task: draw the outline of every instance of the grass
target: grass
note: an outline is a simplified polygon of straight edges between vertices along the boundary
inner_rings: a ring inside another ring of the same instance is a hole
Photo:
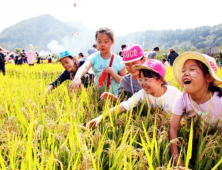
[[[139,109],[147,112],[147,116],[135,116],[132,111],[103,121],[98,128],[89,129],[85,128],[85,123],[101,114],[102,111],[106,111],[114,105],[107,100],[103,106],[99,101],[99,96],[91,87],[86,93],[85,89],[77,94],[72,94],[68,93],[67,88],[70,82],[68,80],[46,97],[45,91],[49,83],[55,79],[63,70],[62,66],[58,64],[48,65],[36,65],[32,67],[26,66],[15,66],[7,64],[6,68],[7,74],[4,78],[0,73],[0,107],[0,169],[79,169],[83,170],[88,169],[148,169],[177,169],[173,164],[174,160],[170,157],[170,141],[168,139],[168,133],[170,117],[162,114],[157,109],[155,114],[151,114],[144,103],[140,105]],[[222,169],[222,136],[220,131],[209,131],[205,132],[200,129],[198,125],[200,120],[184,118],[183,122],[178,134],[179,138],[171,142],[177,142],[181,153],[181,158],[186,166],[184,169],[194,169],[198,170],[207,169]],[[167,71],[166,79],[171,84],[178,87],[173,77],[171,67]],[[222,68],[218,73],[218,77],[222,78]]]

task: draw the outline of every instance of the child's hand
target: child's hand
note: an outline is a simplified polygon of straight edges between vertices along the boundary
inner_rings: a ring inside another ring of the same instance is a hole
[[[110,99],[114,97],[114,95],[113,94],[108,92],[104,92],[100,97],[100,100],[108,99],[109,98]]]
[[[68,89],[70,92],[74,90],[74,91],[76,90],[79,91],[77,90],[82,89],[81,82],[81,80],[76,78],[71,82],[71,83]]]
[[[102,115],[100,115],[100,116],[94,119],[93,119],[86,124],[86,127],[90,128],[95,124],[97,128],[102,119]]]
[[[111,75],[113,75],[115,73],[113,68],[111,67],[107,67],[106,66],[105,71]]]

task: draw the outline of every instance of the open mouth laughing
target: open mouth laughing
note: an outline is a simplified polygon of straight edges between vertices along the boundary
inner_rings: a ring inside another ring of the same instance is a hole
[[[183,81],[183,83],[187,85],[191,83],[191,80],[187,78],[184,78]]]

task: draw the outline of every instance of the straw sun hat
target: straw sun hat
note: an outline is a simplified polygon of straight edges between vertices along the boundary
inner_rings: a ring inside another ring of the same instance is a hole
[[[196,52],[185,52],[175,59],[173,66],[173,72],[175,79],[180,86],[183,87],[183,83],[182,83],[180,78],[182,73],[182,69],[184,65],[184,64],[187,60],[192,59],[200,61],[208,67],[210,75],[212,76],[213,80],[213,85],[218,86],[222,84],[222,80],[218,78],[216,74],[217,70],[217,68],[216,64],[215,59],[205,54],[203,54]]]

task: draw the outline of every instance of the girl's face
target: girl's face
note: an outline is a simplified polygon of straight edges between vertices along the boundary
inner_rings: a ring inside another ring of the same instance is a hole
[[[132,62],[130,62],[125,64],[126,68],[127,71],[131,74],[133,78],[137,78],[138,80],[139,76],[139,70],[134,69],[133,66],[139,64],[137,65],[142,65],[144,63],[144,59],[146,58],[141,59],[143,60],[139,60]]]
[[[67,70],[68,72],[75,71],[76,71],[75,58],[72,59],[68,57],[65,57],[60,60],[62,64],[62,65],[66,71]]]
[[[159,80],[155,78],[152,78],[144,77],[143,72],[141,72],[139,80],[138,80],[142,88],[145,90],[146,94],[151,94],[152,96],[156,96],[156,93],[158,89],[159,91],[163,82],[162,80]]]
[[[209,74],[206,78],[206,76],[204,76],[203,72],[200,68],[195,60],[191,59],[185,62],[183,68],[182,67],[181,82],[183,83],[184,89],[188,94],[195,94],[204,90],[204,92],[207,87],[207,85],[211,79],[207,78],[209,77]]]
[[[104,33],[99,33],[97,37],[97,47],[101,53],[102,54],[110,53],[111,47],[112,46],[114,42],[112,42],[112,40]]]

